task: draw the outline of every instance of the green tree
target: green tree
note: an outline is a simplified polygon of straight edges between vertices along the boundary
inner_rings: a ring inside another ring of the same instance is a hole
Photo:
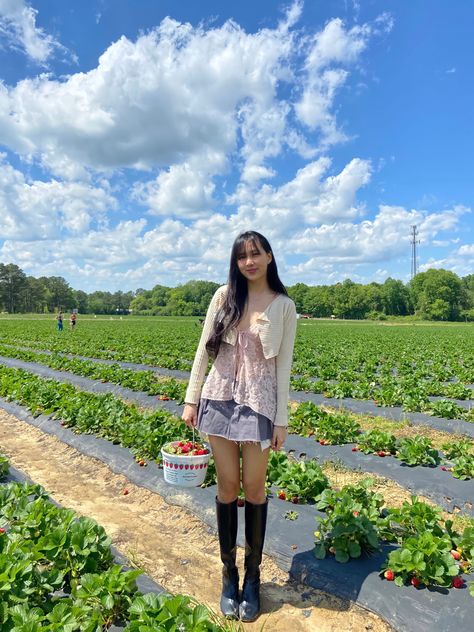
[[[454,273],[450,271],[442,269],[430,269],[425,272],[417,274],[410,283],[410,290],[416,311],[424,318],[436,320],[440,319],[447,320],[457,320],[460,316],[461,310],[468,305],[468,295],[459,277]],[[443,301],[442,303],[436,301]]]
[[[27,285],[26,275],[16,264],[0,264],[0,301],[4,309],[11,313],[20,311],[21,305],[21,295]]]

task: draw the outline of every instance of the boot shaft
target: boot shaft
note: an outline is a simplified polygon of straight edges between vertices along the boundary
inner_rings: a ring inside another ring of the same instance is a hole
[[[246,500],[245,505],[245,563],[246,577],[249,579],[256,579],[259,575],[259,567],[261,563],[263,549],[265,537],[268,508],[268,499],[265,503],[259,504],[253,504]]]
[[[236,543],[238,524],[237,499],[230,503],[222,503],[216,498],[216,512],[219,542],[221,559],[226,568],[230,570],[235,567],[236,553]]]

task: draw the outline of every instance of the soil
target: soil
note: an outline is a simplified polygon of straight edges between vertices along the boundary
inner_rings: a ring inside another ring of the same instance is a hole
[[[105,528],[116,548],[169,592],[190,594],[217,612],[220,590],[220,576],[221,566],[217,539],[210,529],[185,509],[168,505],[159,495],[132,484],[124,476],[115,474],[103,463],[79,452],[0,409],[0,452],[9,458],[10,463],[46,489],[52,498],[63,506],[94,519]],[[265,556],[262,565],[262,616],[254,624],[245,624],[245,631],[270,630],[274,632],[304,632],[317,630],[321,632],[389,632],[394,629],[376,615],[356,605],[288,580],[288,575],[269,558]],[[237,557],[242,566],[242,549]],[[129,495],[123,496],[124,488],[129,489]]]

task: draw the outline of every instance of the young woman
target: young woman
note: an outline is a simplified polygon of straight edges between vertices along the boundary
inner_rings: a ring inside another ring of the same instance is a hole
[[[215,500],[221,559],[223,563],[223,586],[220,605],[224,616],[252,622],[260,614],[260,566],[265,535],[268,503],[265,492],[266,471],[270,448],[280,450],[286,438],[288,392],[296,325],[296,309],[278,275],[277,266],[268,240],[258,232],[248,231],[239,235],[232,246],[228,283],[217,290],[210,303],[192,369],[182,417],[189,427],[197,426],[200,431],[208,435],[216,465],[218,494]],[[245,495],[245,573],[241,598],[239,601],[239,577],[236,565],[237,503],[241,482]],[[209,356],[215,361],[202,388]]]

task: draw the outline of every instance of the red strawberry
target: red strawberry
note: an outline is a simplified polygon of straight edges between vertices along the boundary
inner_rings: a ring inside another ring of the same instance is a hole
[[[384,573],[384,577],[389,581],[393,581],[395,576],[394,575],[393,571],[389,569],[387,569]]]
[[[183,447],[181,450],[181,453],[184,454],[188,454],[190,450],[191,449],[187,447]]]
[[[145,462],[143,459],[138,462],[141,467],[145,466]]]
[[[240,498],[240,496],[237,500],[237,503],[238,507],[243,507],[245,504],[245,502],[244,498]]]
[[[353,515],[356,517],[360,516],[359,515],[359,511],[353,511]]]
[[[280,491],[278,495],[278,498],[282,500],[286,500],[286,493],[284,491]]]
[[[417,588],[420,584],[420,582],[419,578],[415,577],[412,577],[411,580],[411,585],[412,585]]]
[[[4,528],[0,528],[0,534],[4,534],[6,531]]]
[[[463,587],[464,585],[464,581],[461,576],[457,576],[452,579],[452,587],[459,589]]]
[[[441,469],[443,471],[447,471],[447,468],[445,466],[441,466],[440,470]]]
[[[129,490],[128,489],[124,489],[122,493],[124,494],[122,495],[127,495],[129,494]]]
[[[450,552],[453,558],[458,561],[459,560],[461,559],[461,554],[456,550],[451,550]]]
[[[384,451],[380,451],[377,453],[379,457],[385,457],[386,455]]]
[[[295,504],[299,504],[299,498],[298,496],[294,496],[293,498],[292,496],[291,502]]]
[[[352,451],[354,452],[358,451],[358,447],[352,447]]]

